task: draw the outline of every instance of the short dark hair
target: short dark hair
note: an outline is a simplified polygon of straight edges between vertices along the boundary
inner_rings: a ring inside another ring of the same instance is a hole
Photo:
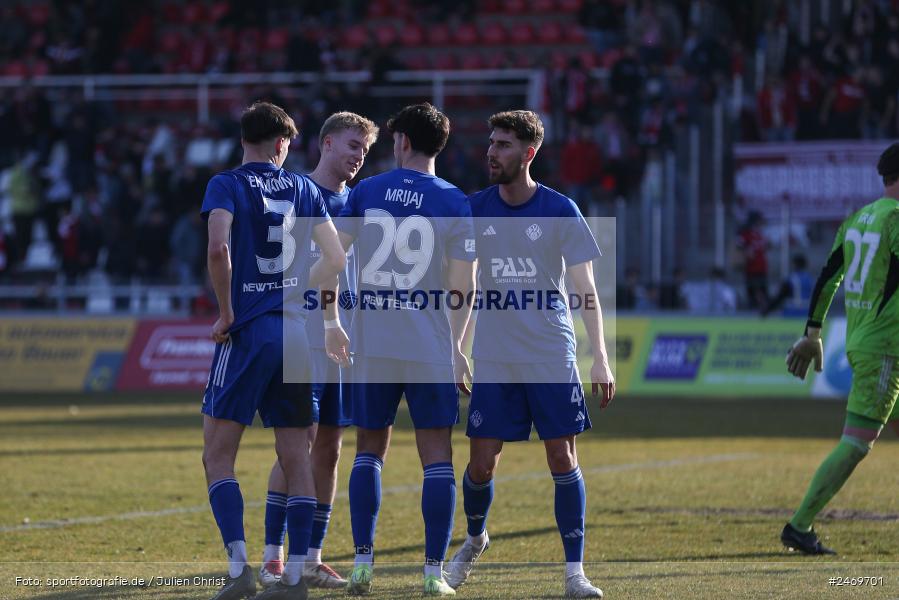
[[[895,183],[899,178],[899,141],[889,146],[881,155],[878,162],[877,167],[878,174],[882,177],[883,183],[886,187]]]
[[[514,132],[517,139],[524,141],[538,149],[544,138],[544,127],[540,118],[535,112],[526,110],[514,110],[496,113],[488,119],[488,125],[493,129],[501,129]]]
[[[408,137],[413,150],[429,157],[433,157],[440,153],[446,145],[450,130],[450,122],[446,115],[428,102],[411,105],[405,107],[387,121],[387,129],[391,134],[402,133]]]
[[[268,102],[255,102],[242,113],[240,122],[242,139],[251,144],[257,144],[280,137],[295,138],[299,133],[294,121],[282,108]]]

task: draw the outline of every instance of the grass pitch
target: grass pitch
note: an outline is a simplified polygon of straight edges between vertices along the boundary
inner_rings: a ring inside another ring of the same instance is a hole
[[[826,560],[792,555],[781,549],[777,536],[821,460],[837,441],[844,414],[843,403],[806,400],[733,401],[619,398],[602,414],[592,402],[593,430],[577,438],[588,494],[586,572],[610,599],[831,598],[899,598],[899,514],[895,435],[888,429],[816,526],[839,555]],[[35,598],[208,599],[214,592],[209,580],[224,573],[223,552],[207,501],[200,458],[202,439],[198,396],[56,396],[4,397],[0,409],[0,599]],[[540,442],[507,445],[498,470],[495,499],[488,523],[493,545],[460,593],[459,598],[554,598],[562,596],[563,555],[553,516],[553,489]],[[402,414],[382,476],[384,493],[377,538],[374,599],[419,596],[423,533],[420,511],[421,471],[407,414]],[[236,470],[246,502],[245,522],[251,557],[258,562],[263,543],[263,507],[268,469],[274,458],[271,432],[255,426],[245,434]],[[352,429],[341,462],[339,490],[324,550],[325,559],[344,573],[352,559],[346,487],[354,452]],[[467,441],[460,426],[455,433],[455,465],[458,481],[467,459]],[[459,491],[452,554],[466,533]],[[830,578],[874,577],[863,585],[831,585]],[[310,598],[343,597],[313,589]]]

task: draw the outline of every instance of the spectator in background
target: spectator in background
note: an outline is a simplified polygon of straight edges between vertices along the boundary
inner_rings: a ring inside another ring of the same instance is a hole
[[[585,31],[590,41],[597,53],[602,54],[619,45],[621,39],[620,32],[623,28],[623,18],[620,3],[609,0],[585,0],[579,11],[578,21]]]
[[[768,271],[767,252],[769,244],[763,233],[761,227],[764,217],[757,211],[750,211],[746,222],[738,233],[736,244],[742,260],[742,266],[746,287],[747,301],[750,308],[757,310],[766,305],[768,301]]]
[[[617,196],[625,196],[631,187],[631,160],[633,156],[633,145],[629,133],[615,111],[608,111],[602,118],[596,132],[595,138],[600,146],[600,153],[604,160],[606,172],[615,179],[615,191]]]
[[[26,258],[32,239],[32,234],[35,218],[41,205],[37,180],[33,171],[36,158],[34,152],[23,156],[4,174],[3,181],[6,195],[9,200],[10,209],[15,230],[14,263],[22,263]]]
[[[683,289],[688,310],[692,313],[703,315],[732,314],[736,312],[737,302],[736,292],[731,285],[726,282],[724,269],[720,267],[715,267],[710,272],[709,279],[699,282],[689,282],[684,284]]]
[[[560,160],[561,180],[566,193],[578,206],[584,215],[589,215],[593,197],[591,188],[596,185],[602,166],[601,152],[598,144],[594,141],[592,127],[585,124],[579,124],[573,127],[568,140],[562,150]]]
[[[654,290],[650,287],[644,285],[640,280],[640,273],[636,268],[630,267],[625,270],[625,279],[618,287],[616,291],[616,307],[620,310],[651,310],[656,308]]]
[[[827,127],[832,137],[839,139],[853,139],[859,137],[862,112],[866,97],[865,90],[861,80],[862,72],[860,67],[853,67],[850,73],[841,77],[828,92],[823,102],[820,115],[820,123]]]
[[[819,111],[822,87],[822,78],[821,74],[808,53],[803,53],[799,59],[798,66],[790,77],[790,85],[792,93],[796,101],[796,138],[800,140],[808,140],[818,137],[820,130]]]
[[[167,270],[169,255],[169,232],[165,212],[158,206],[150,208],[145,222],[139,225],[136,233],[137,241],[136,268],[137,274],[149,282],[159,282]]]
[[[771,73],[767,79],[765,86],[759,91],[757,101],[757,113],[761,135],[764,141],[773,142],[792,141],[795,137],[797,125],[797,102],[791,91],[780,76]]]
[[[815,281],[808,271],[807,259],[804,255],[798,254],[792,257],[792,270],[790,274],[782,283],[777,295],[762,309],[761,316],[765,317],[783,305],[782,315],[786,317],[805,317],[808,313],[808,307],[810,302]]]
[[[882,69],[878,66],[870,66],[865,71],[865,97],[863,125],[862,129],[865,139],[882,139],[891,137],[894,129],[897,90],[891,87],[885,79]]]
[[[173,228],[169,242],[169,246],[179,284],[184,285],[189,285],[196,282],[205,257],[206,239],[206,231],[199,212],[194,210],[183,213],[177,220]]]
[[[643,86],[643,78],[642,67],[637,58],[636,48],[629,43],[623,50],[620,58],[614,64],[609,75],[609,88],[613,97],[614,106],[626,115],[633,115],[631,119],[625,118],[629,123],[634,122],[639,105],[639,96]]]
[[[683,310],[687,308],[686,298],[684,292],[684,286],[686,283],[686,272],[682,267],[678,267],[673,270],[672,279],[662,284],[659,290],[659,308],[671,310]]]

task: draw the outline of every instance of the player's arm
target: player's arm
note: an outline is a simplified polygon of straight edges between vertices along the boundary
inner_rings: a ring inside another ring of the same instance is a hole
[[[349,366],[349,338],[340,323],[336,300],[339,292],[339,273],[345,269],[347,260],[345,252],[332,221],[328,220],[313,227],[313,239],[321,251],[321,255],[310,271],[309,285],[319,287],[324,319],[326,353],[333,360],[343,366]]]
[[[233,213],[221,208],[215,208],[210,213],[208,219],[208,234],[207,265],[210,277],[219,308],[219,317],[212,329],[212,338],[217,343],[221,343],[229,338],[228,330],[234,322],[234,315],[231,294],[231,285],[232,267],[228,242],[233,221]]]
[[[816,372],[822,371],[823,355],[823,344],[821,338],[821,327],[845,272],[843,245],[847,220],[839,229],[830,255],[817,280],[811,298],[805,333],[793,346],[788,353],[786,363],[791,374],[804,380],[810,366],[814,362]]]
[[[475,268],[476,262],[457,259],[448,259],[447,281],[450,291],[461,293],[465,301],[459,309],[449,311],[449,320],[453,343],[454,363],[457,385],[463,393],[470,395],[470,389],[465,382],[466,377],[470,382],[472,376],[467,358],[464,353],[464,337],[471,315],[473,302],[468,302],[469,297],[473,294],[475,286]]]
[[[601,408],[605,408],[611,401],[615,393],[615,383],[608,360],[608,355],[604,339],[602,315],[594,279],[592,261],[587,261],[568,267],[568,271],[570,279],[581,301],[581,314],[591,345],[594,357],[594,362],[590,372],[593,396],[597,396],[600,388],[602,389]]]

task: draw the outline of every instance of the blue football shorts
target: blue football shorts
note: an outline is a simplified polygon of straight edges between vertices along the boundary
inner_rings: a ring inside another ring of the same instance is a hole
[[[309,349],[303,324],[285,327],[282,312],[269,312],[253,319],[240,329],[231,333],[230,339],[216,346],[209,378],[203,399],[202,413],[213,417],[250,425],[258,411],[264,427],[307,427],[313,423],[313,404],[311,383],[284,383],[284,356],[289,356],[299,364],[309,366]],[[309,382],[309,377],[299,379]]]
[[[575,435],[591,427],[583,390],[575,361],[566,361],[555,363],[510,363],[476,360],[466,433],[468,437],[490,438],[508,441],[523,441],[528,439],[533,425],[541,440],[560,438]]]

